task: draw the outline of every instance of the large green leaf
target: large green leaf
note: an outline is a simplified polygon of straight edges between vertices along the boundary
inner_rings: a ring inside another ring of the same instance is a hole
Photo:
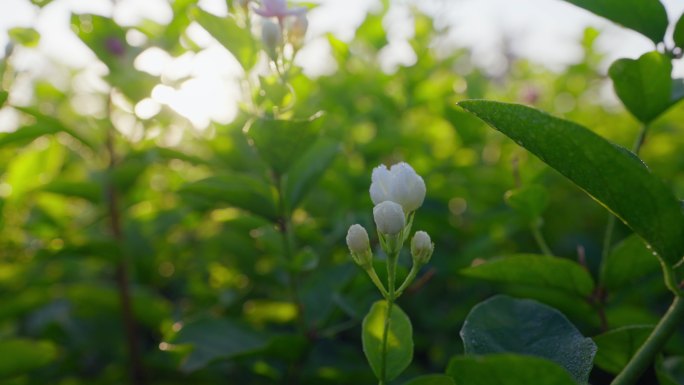
[[[637,60],[625,58],[614,61],[609,70],[609,74],[614,84],[615,92],[629,111],[642,122],[648,123],[656,118],[681,98],[673,92],[673,81],[671,77],[672,64],[670,59],[667,55],[654,51],[642,55]]]
[[[35,122],[12,133],[0,140],[5,144],[13,142],[22,143],[22,141],[30,141],[42,135],[63,132],[69,135],[83,144],[93,150],[97,150],[97,146],[90,139],[73,129],[65,125],[59,120],[53,117],[43,114],[34,108],[26,107],[13,107],[16,109],[34,118]],[[29,129],[24,134],[19,132],[25,129]],[[14,134],[17,136],[9,136]]]
[[[453,378],[447,375],[437,374],[431,375],[426,375],[415,378],[403,384],[404,385],[456,385]]]
[[[475,306],[468,315],[461,331],[465,353],[479,355],[497,353],[513,353],[530,355],[545,358],[554,362],[565,368],[579,384],[586,384],[592,367],[593,358],[596,352],[596,346],[590,338],[585,338],[567,318],[557,310],[533,300],[518,299],[500,295],[491,298]]]
[[[666,11],[663,5],[657,0],[564,0],[610,20],[623,26],[639,32],[650,39],[655,43],[659,43],[663,40],[668,24],[668,19]]]
[[[594,284],[591,276],[586,269],[577,263],[567,259],[557,257],[541,255],[522,254],[493,259],[480,264],[466,268],[460,271],[462,275],[491,281],[527,285],[542,288],[562,290],[581,297],[588,297],[594,289]]]
[[[316,182],[323,174],[333,161],[338,153],[340,148],[339,144],[333,141],[325,139],[321,139],[316,143],[300,158],[293,164],[291,168],[285,176],[284,189],[285,198],[290,208],[295,208],[308,191],[314,186]]]
[[[57,353],[57,349],[51,342],[45,341],[34,341],[22,339],[9,339],[0,341],[0,357],[3,357],[0,361],[0,378],[5,378],[30,372],[32,370],[48,364],[56,359]]]
[[[388,312],[388,302],[382,300],[374,303],[362,323],[362,340],[364,353],[373,371],[378,378],[390,381],[398,376],[411,363],[413,356],[413,350],[412,327],[408,316],[401,310],[397,304],[393,305],[390,315],[386,349],[385,372],[382,374],[383,358],[383,334]]]
[[[636,235],[631,235],[616,245],[601,263],[600,278],[601,285],[608,290],[617,290],[633,283],[643,276],[660,270],[660,265],[642,239]]]
[[[69,197],[76,197],[85,199],[93,203],[99,203],[103,198],[102,186],[100,184],[92,182],[71,182],[60,180],[56,180],[42,187],[41,191],[48,192]]]
[[[229,205],[243,209],[272,220],[277,219],[278,215],[275,202],[274,194],[271,187],[262,181],[247,175],[239,174],[233,174],[210,177],[184,186],[180,192],[205,200],[208,205],[212,207],[223,205]]]
[[[594,363],[600,368],[610,373],[617,374],[622,370],[647,338],[653,329],[651,326],[630,326],[609,331],[593,338],[598,348]]]
[[[446,371],[455,381],[457,385],[529,385],[533,384],[548,385],[576,385],[567,371],[555,363],[542,358],[528,356],[508,354],[495,354],[484,356],[457,356],[451,360]]]
[[[650,172],[641,160],[625,149],[609,142],[587,129],[575,123],[557,118],[526,106],[488,101],[475,101],[461,101],[460,106],[474,114],[491,126],[508,136],[575,183],[620,218],[647,242],[670,266],[679,263],[684,255],[684,217],[679,203],[668,186]]]
[[[533,221],[540,217],[548,204],[548,192],[543,186],[535,185],[522,186],[523,187],[507,191],[504,196],[506,203],[517,212],[529,221]]]
[[[245,27],[240,26],[232,15],[228,15],[225,17],[220,17],[207,12],[198,7],[193,7],[191,11],[192,18],[198,23],[233,55],[245,70],[251,69],[256,62],[258,57],[256,49],[256,42],[254,41],[250,31]]]
[[[203,319],[184,326],[171,342],[175,344],[189,344],[193,346],[191,353],[185,358],[181,365],[181,369],[186,372],[191,372],[202,368],[215,360],[226,359],[258,350],[266,347],[268,343],[267,339],[263,336],[227,320],[215,319]]]
[[[260,155],[268,164],[274,170],[279,174],[283,174],[288,171],[292,164],[304,154],[316,141],[322,120],[319,113],[307,119],[295,120],[287,120],[264,118],[260,118],[253,121],[246,133],[248,137]]]
[[[674,29],[673,38],[676,46],[680,48],[684,49],[684,14],[682,14],[676,24]]]

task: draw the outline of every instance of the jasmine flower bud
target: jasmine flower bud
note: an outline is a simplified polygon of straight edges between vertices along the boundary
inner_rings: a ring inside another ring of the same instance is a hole
[[[289,24],[288,37],[289,42],[297,49],[301,48],[308,28],[308,21],[307,17],[305,13],[301,13],[293,16]]]
[[[373,210],[374,219],[379,233],[386,235],[397,235],[403,230],[406,224],[406,219],[401,205],[392,201],[386,200],[376,205]]]
[[[365,228],[358,224],[353,224],[349,229],[346,237],[346,241],[354,262],[363,267],[370,266],[372,259],[372,253],[370,249],[369,237]]]
[[[266,51],[271,59],[276,60],[277,58],[277,49],[282,43],[282,32],[280,26],[273,22],[269,20],[262,20],[262,41],[264,45]]]
[[[392,201],[401,205],[407,214],[413,212],[422,205],[426,194],[426,187],[422,178],[414,170],[411,166],[404,162],[392,165],[389,170],[385,165],[381,165],[375,168],[372,173],[372,181],[370,189],[371,198],[374,204],[378,204],[384,201]]]
[[[431,241],[430,236],[426,232],[422,231],[417,231],[412,239],[411,244],[411,252],[414,262],[421,265],[428,263],[432,255],[434,249],[434,245]]]

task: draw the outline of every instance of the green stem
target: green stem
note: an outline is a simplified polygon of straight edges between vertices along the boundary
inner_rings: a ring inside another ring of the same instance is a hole
[[[414,263],[408,275],[402,284],[396,291],[395,299],[396,298],[397,298],[402,295],[402,294],[407,287],[413,282],[416,276],[420,269],[420,265]]]
[[[536,224],[532,224],[531,229],[533,236],[536,242],[542,253],[546,255],[552,256],[554,255],[545,240],[540,230],[540,226]]]
[[[399,252],[397,252],[389,256],[387,264],[388,282],[388,294],[387,298],[388,306],[384,326],[382,340],[382,351],[381,372],[379,385],[386,385],[387,349],[387,348],[391,314],[394,302],[396,297],[395,286],[396,265],[398,260]]]
[[[371,280],[380,291],[385,299],[388,299],[389,295],[389,293],[385,288],[373,267],[370,265],[366,270],[366,271],[369,276]]]
[[[667,341],[684,319],[684,297],[677,296],[674,300],[667,312],[645,342],[639,349],[619,375],[613,381],[610,385],[634,385],[642,374],[653,361],[655,357],[663,348]]]

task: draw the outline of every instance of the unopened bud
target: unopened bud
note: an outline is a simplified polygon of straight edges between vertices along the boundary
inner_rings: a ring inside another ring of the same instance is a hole
[[[370,249],[369,237],[365,228],[358,224],[353,224],[349,229],[346,237],[346,241],[354,262],[363,267],[371,266],[372,261],[372,253]]]
[[[381,233],[387,235],[397,235],[403,230],[406,224],[406,221],[402,206],[397,203],[390,201],[384,201],[374,206],[373,213],[377,229]]]
[[[269,20],[262,20],[262,41],[265,47],[265,49],[271,59],[276,60],[277,58],[277,49],[282,43],[282,32],[280,26],[273,22]]]
[[[288,39],[290,43],[295,49],[299,49],[303,44],[304,38],[306,34],[308,27],[308,21],[306,13],[299,13],[292,16],[288,31]]]
[[[426,194],[426,187],[422,177],[419,176],[409,164],[402,162],[392,166],[388,169],[385,165],[381,165],[375,168],[372,173],[372,181],[370,189],[371,200],[376,204],[388,200],[399,203],[407,213],[413,212],[422,205]]]
[[[417,231],[412,239],[411,244],[411,252],[414,262],[422,265],[428,263],[432,255],[434,249],[434,245],[431,241],[430,236],[426,232],[422,231]]]

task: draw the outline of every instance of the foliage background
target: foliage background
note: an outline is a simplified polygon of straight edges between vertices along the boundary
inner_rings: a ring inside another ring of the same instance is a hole
[[[124,27],[107,18],[76,16],[72,19],[86,43],[109,69],[100,82],[73,71],[66,82],[54,85],[49,76],[29,79],[12,65],[14,56],[30,51],[35,38],[28,30],[14,31],[14,51],[2,61],[2,87],[10,94],[2,109],[17,111],[16,131],[0,136],[0,338],[42,341],[27,360],[36,363],[35,351],[44,355],[45,364],[5,380],[9,384],[125,384],[129,364],[117,290],[122,255],[127,261],[139,344],[148,384],[280,383],[343,384],[374,381],[360,349],[360,320],[377,296],[366,276],[351,264],[343,238],[349,225],[357,222],[373,229],[369,196],[370,170],[380,163],[409,162],[426,181],[428,196],[413,225],[429,232],[437,248],[420,281],[399,301],[414,323],[415,361],[401,378],[443,371],[450,357],[463,351],[459,331],[470,308],[495,293],[538,299],[560,310],[587,336],[602,332],[596,309],[559,291],[486,283],[463,276],[459,271],[479,261],[514,253],[539,253],[526,220],[505,204],[504,193],[520,185],[539,184],[549,189],[543,231],[552,249],[563,258],[581,259],[597,277],[607,212],[570,183],[510,141],[456,107],[457,100],[483,98],[524,103],[580,123],[619,144],[629,147],[639,128],[636,120],[604,98],[607,82],[601,53],[594,47],[599,32],[588,28],[582,37],[583,58],[559,73],[510,55],[506,71],[495,76],[474,64],[468,49],[445,50],[434,44],[449,31],[436,27],[432,19],[414,9],[415,35],[409,41],[418,58],[415,64],[386,73],[377,59],[387,43],[382,13],[369,13],[349,43],[327,35],[338,71],[314,79],[296,71],[289,80],[297,97],[288,117],[304,118],[323,110],[319,135],[339,144],[337,155],[308,191],[291,216],[297,253],[294,261],[283,261],[280,237],[274,224],[254,213],[253,203],[235,205],[229,196],[238,175],[270,183],[269,166],[242,131],[255,114],[247,100],[230,124],[212,123],[203,131],[165,105],[150,117],[135,108],[159,84],[180,88],[183,79],[166,79],[133,69],[134,58],[147,47],[158,47],[175,57],[198,49],[184,34],[193,17],[194,1],[173,1],[174,17],[168,26],[147,21]],[[606,314],[609,327],[655,323],[670,301],[655,259],[644,267],[644,276],[608,296]],[[652,171],[673,187],[678,198],[684,196],[684,153],[682,149],[684,112],[679,106],[655,121],[641,155]],[[254,99],[261,113],[288,96],[265,67]],[[18,349],[0,344],[1,359],[23,363]],[[196,182],[218,174],[226,183],[192,190]],[[139,47],[126,44],[126,33],[133,28],[146,37]],[[681,332],[669,346],[669,353],[684,355]],[[608,375],[595,368],[591,383],[606,383]],[[112,216],[119,217],[121,234],[113,231]],[[619,224],[615,240],[631,234]],[[117,194],[116,215],[110,211],[113,190]],[[300,305],[293,301],[293,279]],[[117,89],[109,100],[109,86]]]

